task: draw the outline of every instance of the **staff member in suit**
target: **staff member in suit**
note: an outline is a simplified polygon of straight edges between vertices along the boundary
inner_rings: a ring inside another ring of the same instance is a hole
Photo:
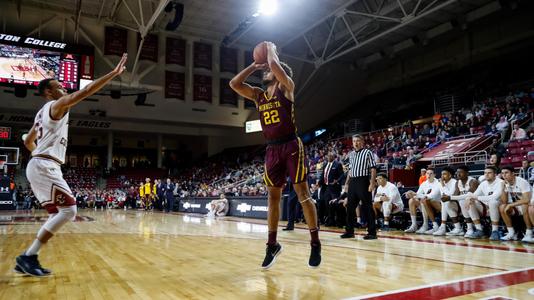
[[[355,209],[360,201],[362,201],[361,213],[368,220],[368,234],[364,236],[364,240],[371,240],[377,238],[376,233],[375,215],[372,206],[372,193],[376,186],[376,163],[374,159],[373,154],[369,149],[364,149],[365,141],[361,135],[354,135],[352,139],[354,150],[349,153],[349,173],[344,188],[348,192],[347,215],[347,223],[345,233],[341,235],[341,238],[354,238],[355,216]]]
[[[322,179],[318,179],[316,182],[315,187],[312,191],[312,198],[315,200],[317,208],[318,216],[318,225],[324,225],[326,221],[326,217],[327,211],[326,203],[324,200],[324,196],[325,192],[324,183]]]
[[[329,153],[327,157],[328,161],[323,171],[323,177],[326,189],[325,190],[325,195],[324,197],[327,204],[328,218],[326,226],[341,226],[345,222],[341,218],[344,214],[344,208],[342,205],[338,205],[337,200],[341,193],[341,181],[340,181],[343,176],[343,169],[342,164],[338,162],[334,153]]]
[[[174,195],[175,185],[171,182],[170,178],[167,178],[166,183],[163,187],[164,194],[166,201],[166,210],[164,211],[168,212],[173,211],[174,203]]]

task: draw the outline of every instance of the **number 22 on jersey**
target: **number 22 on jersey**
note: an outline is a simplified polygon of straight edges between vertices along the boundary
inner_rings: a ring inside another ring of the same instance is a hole
[[[271,111],[267,111],[263,112],[264,124],[267,125],[278,123],[280,122],[279,114],[277,110],[273,110]]]

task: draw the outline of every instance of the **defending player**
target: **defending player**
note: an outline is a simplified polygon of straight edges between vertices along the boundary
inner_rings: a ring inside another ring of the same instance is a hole
[[[47,210],[50,216],[38,232],[36,238],[30,247],[21,255],[17,257],[15,271],[34,276],[48,276],[51,272],[41,266],[38,260],[38,253],[41,247],[65,224],[77,215],[76,202],[69,187],[63,178],[61,167],[65,160],[65,156],[68,140],[69,109],[87,97],[92,95],[98,91],[114,78],[124,72],[127,57],[125,53],[117,66],[109,73],[93,82],[84,88],[69,95],[57,80],[51,78],[42,80],[38,86],[40,95],[47,99],[47,102],[36,115],[34,124],[24,142],[25,146],[32,154],[32,158],[28,164],[26,171],[26,175],[33,191],[41,206]]]
[[[294,93],[295,85],[292,79],[292,71],[287,64],[279,61],[275,45],[267,41],[267,64],[252,64],[243,70],[231,80],[230,87],[240,95],[254,101],[259,112],[263,133],[267,141],[264,180],[268,190],[268,226],[269,230],[266,254],[262,267],[266,269],[272,266],[283,247],[276,241],[277,234],[280,202],[282,189],[286,181],[286,176],[290,177],[302,207],[311,234],[311,251],[309,262],[309,267],[318,267],[321,261],[321,246],[318,236],[317,215],[315,206],[310,195],[307,179],[308,171],[303,143],[297,136],[294,112]],[[263,70],[263,84],[266,90],[245,83],[246,78],[257,70]]]

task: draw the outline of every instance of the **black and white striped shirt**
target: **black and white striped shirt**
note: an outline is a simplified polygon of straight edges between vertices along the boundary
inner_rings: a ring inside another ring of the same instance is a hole
[[[349,153],[349,177],[355,177],[370,176],[370,168],[376,168],[376,163],[374,159],[373,154],[369,149],[362,149],[358,151],[354,150]]]

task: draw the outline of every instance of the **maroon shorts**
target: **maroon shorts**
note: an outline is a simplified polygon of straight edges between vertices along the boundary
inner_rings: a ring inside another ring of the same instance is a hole
[[[288,176],[293,184],[304,182],[307,180],[308,170],[304,147],[300,138],[298,138],[283,144],[275,145],[268,145],[266,151],[264,181],[267,186],[274,187],[282,187],[287,181]]]

